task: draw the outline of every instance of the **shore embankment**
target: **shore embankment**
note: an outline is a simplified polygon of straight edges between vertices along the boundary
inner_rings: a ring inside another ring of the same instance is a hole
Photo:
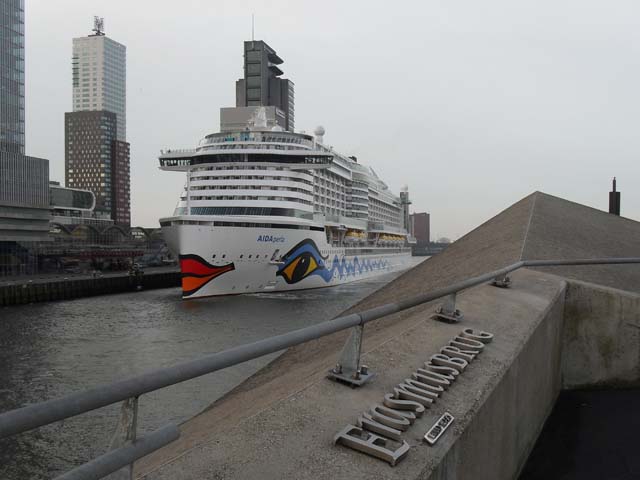
[[[22,277],[14,280],[4,279],[0,284],[0,306],[8,306],[51,301],[66,300],[92,296],[121,293],[131,291],[175,287],[180,286],[180,270],[176,267],[149,269],[142,274],[135,275],[128,272],[120,272],[96,276],[92,275],[54,276],[31,279],[27,277]]]

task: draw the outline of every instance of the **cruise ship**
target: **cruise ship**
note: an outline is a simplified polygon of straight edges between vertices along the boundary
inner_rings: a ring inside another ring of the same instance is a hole
[[[407,232],[409,200],[407,191],[396,197],[372,169],[361,164],[356,158],[340,154],[324,143],[324,127],[316,128],[313,135],[293,131],[292,93],[287,100],[289,105],[252,104],[248,99],[237,108],[221,108],[221,131],[205,136],[194,150],[162,150],[159,158],[161,170],[185,172],[186,184],[172,216],[159,220],[169,247],[179,259],[182,276],[182,294],[185,299],[219,295],[282,291],[326,287],[363,279],[408,267],[411,254]],[[268,86],[281,75],[277,62],[283,62],[265,42],[245,42],[245,79],[238,81],[237,91],[243,89],[243,83],[254,85],[259,83],[248,74],[247,62],[264,63],[268,69],[259,69]],[[255,93],[248,88],[240,95],[250,99]],[[257,50],[259,55],[247,55]]]

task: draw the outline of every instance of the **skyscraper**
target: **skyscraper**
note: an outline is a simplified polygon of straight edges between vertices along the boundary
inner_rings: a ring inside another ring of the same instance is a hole
[[[94,34],[73,39],[72,71],[73,83],[73,111],[85,111],[106,110],[116,114],[118,126],[117,139],[121,141],[126,141],[126,47],[104,35],[102,19],[96,18],[94,24]]]
[[[98,111],[70,112],[65,113],[65,157],[66,161],[65,181],[66,187],[92,191],[96,198],[95,212],[112,217],[112,163],[113,143],[116,139],[117,131],[117,115],[111,112],[102,110]]]
[[[25,109],[24,60],[25,56],[24,47],[24,0],[1,0],[0,5],[0,85],[1,97],[0,120],[0,151],[24,154],[25,150]]]
[[[284,62],[272,48],[263,41],[244,41],[244,78],[236,81],[236,107],[267,106],[275,106],[284,113],[286,125],[285,129],[293,132],[295,124],[294,105],[294,83],[290,80],[279,77],[284,73],[278,66]]]
[[[0,275],[29,273],[37,271],[37,260],[31,248],[39,242],[48,240],[50,211],[49,206],[49,165],[48,160],[25,155],[25,129],[24,6],[24,0],[0,0],[0,185]]]
[[[130,146],[126,141],[126,47],[104,36],[102,19],[95,18],[93,35],[73,39],[72,75],[73,83],[73,112],[65,113],[65,178],[67,187],[90,190],[96,195],[95,213],[109,217],[119,224],[130,225]]]

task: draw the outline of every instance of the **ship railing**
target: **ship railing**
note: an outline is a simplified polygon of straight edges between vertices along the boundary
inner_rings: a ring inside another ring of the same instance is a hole
[[[197,149],[193,148],[189,148],[189,149],[184,148],[182,149],[160,149],[161,155],[181,154],[188,153],[195,153]]]
[[[452,322],[461,321],[462,313],[455,307],[456,293],[489,282],[498,287],[508,287],[511,282],[508,274],[523,267],[640,264],[640,257],[561,260],[529,260],[519,261],[503,268],[466,279],[451,285],[396,302],[389,303],[363,311],[345,315],[307,327],[184,362],[78,392],[62,397],[26,406],[0,414],[0,439],[9,437],[122,401],[121,415],[108,452],[59,476],[57,480],[99,479],[113,474],[112,478],[133,479],[133,462],[180,438],[180,430],[175,424],[169,424],[141,437],[137,436],[138,399],[142,395],[239,364],[344,330],[353,329],[334,368],[330,370],[328,376],[343,383],[357,386],[372,378],[373,374],[360,363],[361,346],[366,323],[445,297],[444,303],[436,309],[435,317]]]

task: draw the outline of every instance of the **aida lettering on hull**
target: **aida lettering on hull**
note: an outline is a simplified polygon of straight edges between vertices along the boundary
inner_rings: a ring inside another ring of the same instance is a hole
[[[385,461],[394,466],[409,453],[409,445],[402,437],[402,433],[408,430],[445,391],[450,388],[457,378],[494,338],[492,333],[466,328],[436,354],[432,355],[424,364],[424,368],[419,368],[395,387],[392,392],[385,395],[381,404],[376,404],[358,418],[357,425],[348,425],[334,437],[334,442]],[[431,445],[436,443],[455,418],[447,411],[436,422],[424,436],[426,442]]]
[[[257,242],[278,243],[283,243],[285,242],[285,238],[284,236],[264,235],[259,235],[257,239]]]

